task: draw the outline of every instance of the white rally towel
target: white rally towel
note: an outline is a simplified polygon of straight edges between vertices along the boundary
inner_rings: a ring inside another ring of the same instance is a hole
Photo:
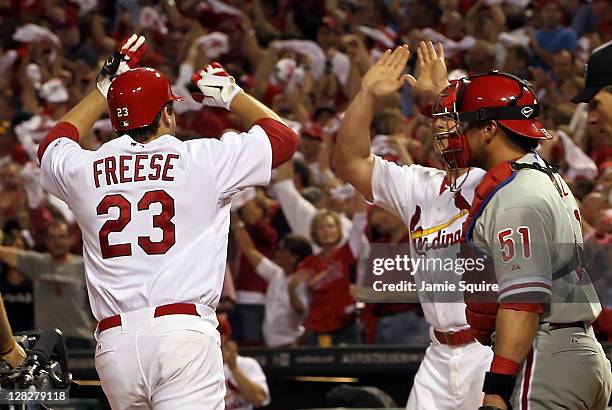
[[[469,49],[476,43],[476,39],[473,37],[468,35],[459,41],[455,41],[448,38],[442,34],[434,30],[429,28],[424,28],[421,32],[426,39],[431,41],[435,43],[441,43],[444,49],[445,54],[447,57],[451,57],[459,53]]]
[[[39,96],[44,100],[50,103],[63,103],[69,101],[69,94],[62,80],[56,78],[52,78],[40,86],[38,90]]]
[[[16,61],[18,57],[18,54],[16,50],[7,50],[0,58],[0,74],[3,74],[11,68]]]
[[[167,35],[169,31],[164,19],[155,8],[148,6],[141,8],[140,17],[140,25],[145,28],[152,30],[163,35]]]
[[[198,46],[204,46],[206,49],[206,53],[208,57],[212,59],[216,59],[220,56],[229,52],[229,44],[228,35],[224,33],[220,32],[214,32],[201,36],[195,41]]]
[[[47,28],[36,24],[30,23],[18,28],[14,33],[12,37],[13,40],[26,43],[35,42],[40,42],[49,41],[60,47],[61,43],[58,37]]]
[[[219,0],[203,0],[199,6],[199,10],[209,10],[216,14],[224,14],[234,16],[241,16],[242,14],[241,10],[237,8],[223,2]]]
[[[565,154],[565,159],[569,167],[567,174],[567,177],[574,181],[577,177],[581,177],[592,180],[596,179],[598,174],[598,169],[596,163],[578,147],[568,135],[563,130],[557,130],[557,132],[563,145]]]

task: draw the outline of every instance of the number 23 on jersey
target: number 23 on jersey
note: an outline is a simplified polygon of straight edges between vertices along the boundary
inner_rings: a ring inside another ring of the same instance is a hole
[[[172,219],[175,215],[174,199],[164,190],[147,191],[138,202],[137,207],[138,211],[148,210],[152,204],[157,203],[161,204],[161,213],[152,217],[152,226],[161,229],[163,234],[161,241],[153,242],[149,236],[137,236],[137,243],[147,254],[152,255],[165,254],[175,243],[175,226]],[[99,232],[100,249],[104,259],[132,255],[132,243],[109,244],[109,233],[122,232],[132,219],[132,205],[122,194],[109,194],[104,197],[96,209],[98,215],[107,215],[111,208],[119,208],[119,218],[108,220],[104,223]]]

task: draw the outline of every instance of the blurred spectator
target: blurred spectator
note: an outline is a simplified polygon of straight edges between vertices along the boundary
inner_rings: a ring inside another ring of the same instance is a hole
[[[372,313],[376,318],[376,344],[401,344],[413,346],[426,346],[430,343],[429,325],[424,319],[422,311],[417,303],[381,303],[372,305]],[[382,235],[377,242],[394,244],[401,243],[410,243],[410,231],[400,218],[379,207],[374,207],[370,213],[370,226]]]
[[[579,38],[585,34],[596,30],[596,21],[597,21],[591,2],[576,0],[567,0],[563,2],[563,8],[565,15],[571,17],[571,27],[578,37]]]
[[[355,309],[354,302],[350,294],[349,284],[355,282],[356,268],[356,257],[360,252],[362,245],[361,235],[366,224],[366,216],[362,209],[354,215],[353,226],[347,242],[340,246],[342,235],[340,219],[336,212],[325,210],[319,210],[312,221],[311,236],[314,242],[320,247],[321,251],[304,259],[298,267],[299,281],[307,287],[309,300],[308,306],[294,306],[298,312],[308,312],[304,325],[306,329],[305,337],[307,345],[316,346],[329,346],[333,344],[348,343],[357,343],[358,339],[357,330],[354,322],[355,316]],[[299,296],[291,295],[291,301],[300,301]],[[297,287],[289,291],[297,292]]]
[[[304,312],[296,312],[292,306],[288,289],[296,282],[295,277],[289,276],[303,259],[312,253],[312,248],[307,239],[293,235],[286,236],[279,245],[274,262],[266,257],[257,249],[244,224],[238,219],[236,214],[232,214],[232,230],[239,248],[248,261],[258,274],[268,281],[265,303],[265,316],[263,326],[263,334],[266,345],[274,347],[292,345],[300,338],[304,330],[302,323],[305,317]],[[303,305],[307,304],[305,294],[301,294],[300,298]]]
[[[250,410],[256,407],[265,406],[270,403],[270,395],[265,374],[257,361],[250,357],[246,357],[238,355],[238,348],[236,343],[232,339],[232,328],[228,321],[222,316],[217,315],[219,325],[218,329],[221,337],[221,348],[223,357],[224,367],[223,367],[226,386],[226,390],[225,403],[226,409],[246,410]]]
[[[476,42],[476,44],[467,51],[465,55],[465,62],[468,75],[479,73],[489,72],[495,68],[496,56],[495,46],[492,44],[481,40]]]
[[[262,327],[264,322],[266,294],[268,283],[263,277],[256,272],[254,265],[250,264],[247,256],[243,254],[239,260],[239,266],[236,277],[236,305],[229,315],[230,321],[234,329],[234,337],[237,342],[244,345],[257,345],[263,343]],[[232,206],[239,214],[258,251],[267,258],[272,258],[276,249],[278,234],[268,221],[268,209],[258,196],[255,188],[248,188],[233,196]]]
[[[32,280],[34,289],[34,324],[36,328],[43,329],[60,328],[66,337],[66,343],[69,348],[92,348],[93,337],[92,333],[93,325],[87,298],[83,260],[81,257],[68,253],[73,241],[68,225],[57,221],[50,224],[47,228],[47,245],[50,253],[41,253],[23,250],[14,247],[0,246],[0,260],[12,268],[17,269]]]
[[[533,75],[528,71],[528,66],[530,59],[529,51],[524,47],[520,45],[515,45],[508,48],[506,54],[503,70],[520,78],[531,79]]]
[[[0,282],[0,293],[3,295],[5,308],[13,331],[16,332],[26,331],[34,329],[34,315],[33,292],[32,282],[21,273],[18,269],[2,264],[1,268],[2,270]],[[25,249],[25,242],[18,229],[13,229],[5,234],[2,245],[22,250]]]
[[[552,66],[552,54],[562,49],[565,49],[575,53],[577,48],[577,40],[576,33],[569,29],[562,26],[562,10],[560,0],[538,0],[536,3],[535,15],[539,18],[535,30],[528,30],[528,34],[530,38],[530,44],[535,54],[533,64],[538,67],[542,67],[546,68]]]

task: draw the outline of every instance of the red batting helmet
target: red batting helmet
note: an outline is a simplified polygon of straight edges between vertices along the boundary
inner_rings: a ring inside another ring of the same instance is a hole
[[[112,83],[108,92],[107,99],[110,118],[114,132],[144,127],[151,124],[163,106],[170,101],[183,101],[182,97],[175,95],[172,91],[168,80],[165,75],[156,69],[140,67],[126,72],[118,76]]]
[[[511,131],[523,137],[534,139],[548,139],[552,136],[537,119],[539,112],[539,106],[531,87],[528,82],[510,74],[494,71],[490,73],[476,75],[455,81],[440,94],[433,108],[433,118],[441,118],[450,121],[443,131],[435,134],[437,145],[449,169],[467,168],[470,157],[469,148],[465,135],[466,124],[476,121],[494,120],[504,129]],[[445,139],[447,143],[441,143]]]

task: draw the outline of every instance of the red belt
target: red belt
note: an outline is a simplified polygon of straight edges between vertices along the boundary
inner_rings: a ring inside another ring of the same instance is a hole
[[[475,339],[473,331],[470,327],[459,331],[441,332],[434,329],[434,334],[436,338],[440,343],[452,346],[462,345],[470,343],[474,341]]]
[[[154,317],[166,316],[167,315],[183,314],[196,316],[200,316],[197,311],[196,306],[192,303],[174,303],[156,307],[154,313]],[[108,329],[121,326],[121,315],[115,315],[101,320],[98,324],[98,333]]]

